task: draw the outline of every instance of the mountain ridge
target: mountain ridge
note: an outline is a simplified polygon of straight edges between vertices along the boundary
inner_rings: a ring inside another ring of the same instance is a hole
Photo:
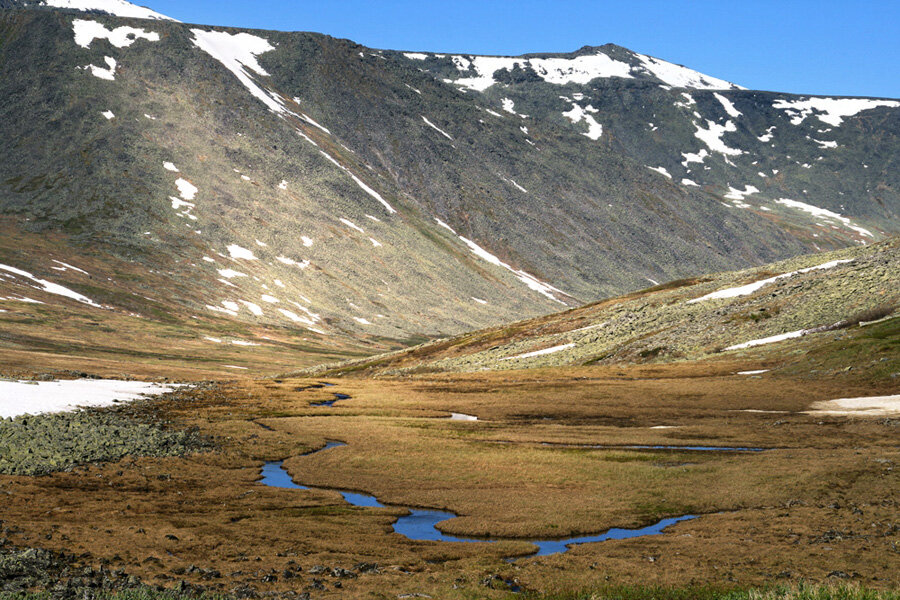
[[[847,202],[865,221],[798,200],[781,204],[783,183],[762,201],[752,201],[747,167],[740,156],[708,150],[695,186],[677,183],[675,149],[698,152],[689,109],[672,106],[671,128],[683,133],[647,144],[633,125],[646,118],[631,99],[639,94],[661,106],[682,94],[654,80],[594,79],[611,104],[585,102],[590,85],[559,85],[533,81],[489,86],[485,93],[459,90],[401,52],[375,50],[319,34],[274,32],[84,15],[65,11],[13,11],[2,18],[2,72],[26,77],[3,77],[6,144],[0,144],[0,207],[30,231],[63,231],[76,244],[102,244],[109,252],[151,267],[158,260],[173,264],[170,285],[191,290],[187,306],[206,315],[299,328],[311,333],[400,341],[416,335],[439,336],[574,305],[656,281],[768,262],[786,256],[873,240],[896,231],[896,201],[890,158],[863,152],[879,172],[881,203]],[[718,129],[726,130],[727,107],[715,94],[734,95],[735,110],[747,110],[752,91],[695,90],[689,93]],[[200,47],[202,38],[221,41],[229,52],[244,51],[238,39],[264,51],[216,57]],[[101,36],[79,46],[74,22],[95,21]],[[108,39],[119,27],[132,27],[157,40],[137,36],[119,48]],[[709,141],[759,133],[738,125]],[[594,114],[604,131],[594,139],[583,134]],[[33,139],[53,140],[41,149],[27,145]],[[896,128],[879,135],[893,145]],[[516,96],[509,111],[500,100]],[[845,117],[856,129],[860,116]],[[889,107],[870,114],[895,114]]]

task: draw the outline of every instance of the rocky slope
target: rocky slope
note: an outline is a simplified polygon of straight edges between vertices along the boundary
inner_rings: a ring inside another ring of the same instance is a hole
[[[309,374],[404,375],[419,373],[498,370],[607,364],[664,362],[702,359],[717,356],[728,358],[758,357],[773,349],[782,353],[799,339],[817,345],[841,338],[847,329],[885,320],[893,324],[880,349],[866,358],[870,361],[890,361],[893,368],[900,367],[896,354],[898,318],[895,314],[900,302],[900,243],[897,239],[870,246],[797,258],[754,269],[677,281],[556,314],[432,342],[399,352],[309,370]]]
[[[375,351],[556,310],[691,274],[745,267],[807,252],[873,241],[897,231],[896,159],[897,103],[853,104],[821,112],[801,98],[758,93],[613,46],[566,55],[492,61],[375,50],[318,34],[250,31],[32,7],[0,11],[0,209],[9,232],[58,236],[55,256],[15,244],[13,234],[0,241],[0,305],[7,311],[23,298],[100,311],[94,304],[145,315],[142,297],[154,299],[153,309],[200,323],[227,322],[296,332],[321,347],[351,344],[358,351]],[[92,282],[53,260],[77,267],[90,262]],[[48,284],[62,285],[82,298],[47,294]],[[809,127],[830,130],[806,140]],[[100,10],[128,5],[108,0]]]

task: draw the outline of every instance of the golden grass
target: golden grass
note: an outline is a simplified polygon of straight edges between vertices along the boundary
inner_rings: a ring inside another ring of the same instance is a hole
[[[160,402],[158,418],[198,427],[220,439],[221,451],[182,459],[139,459],[40,478],[2,477],[4,520],[23,529],[11,541],[91,554],[151,580],[193,564],[222,571],[224,587],[250,582],[263,591],[302,590],[311,580],[260,582],[260,573],[281,572],[291,560],[305,571],[318,564],[348,568],[360,561],[380,563],[384,572],[360,577],[319,593],[324,597],[392,597],[404,593],[426,593],[436,598],[500,598],[506,593],[480,585],[491,574],[518,580],[526,590],[562,592],[610,583],[689,586],[698,583],[766,584],[788,570],[792,577],[828,582],[831,572],[854,573],[877,588],[899,585],[900,553],[896,551],[897,471],[896,423],[881,420],[810,417],[802,412],[814,400],[882,390],[886,382],[870,385],[862,368],[851,376],[810,378],[773,372],[755,379],[733,373],[776,364],[710,362],[430,376],[412,380],[331,380],[335,387],[316,387],[317,381],[287,378],[235,381],[196,395],[193,403]],[[461,535],[553,537],[642,524],[687,512],[704,514],[657,537],[581,545],[566,554],[505,563],[502,558],[531,551],[524,540],[472,545],[411,541],[392,533],[391,524],[404,505],[451,509],[461,517],[442,523],[442,530]],[[366,491],[395,506],[373,509],[350,507],[332,490],[277,490],[255,484],[263,460],[281,460],[300,484]],[[594,444],[650,444],[776,447],[758,455],[576,448],[571,445]],[[333,438],[349,445],[308,456],[302,455]],[[336,392],[353,396],[330,407],[311,407]],[[445,420],[451,411],[478,415],[478,423]]]

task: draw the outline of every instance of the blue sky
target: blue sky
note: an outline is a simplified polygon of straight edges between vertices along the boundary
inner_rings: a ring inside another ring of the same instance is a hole
[[[611,42],[753,88],[796,93],[900,97],[900,0],[494,0],[429,1],[395,0],[135,0],[158,11],[185,22],[255,28],[321,32],[376,48],[480,54],[512,54],[572,51],[584,45],[600,45]]]

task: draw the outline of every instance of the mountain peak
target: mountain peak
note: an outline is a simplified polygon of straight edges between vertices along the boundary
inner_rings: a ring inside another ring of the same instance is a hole
[[[548,83],[562,85],[573,83],[584,85],[596,79],[613,78],[649,80],[668,87],[704,90],[733,90],[746,89],[733,83],[698,72],[689,68],[635,52],[611,43],[599,47],[585,46],[572,53],[533,53],[515,57],[504,56],[452,55],[425,53],[403,53],[409,59],[422,60],[429,58],[450,59],[439,74],[446,80],[464,88],[482,92],[496,84],[507,82],[503,74],[510,71],[523,71],[526,79],[541,79]]]
[[[94,13],[98,12],[120,17],[175,21],[176,20],[145,7],[136,5],[125,0],[41,0],[36,2],[25,0],[0,0],[0,8],[52,8],[74,10]]]

